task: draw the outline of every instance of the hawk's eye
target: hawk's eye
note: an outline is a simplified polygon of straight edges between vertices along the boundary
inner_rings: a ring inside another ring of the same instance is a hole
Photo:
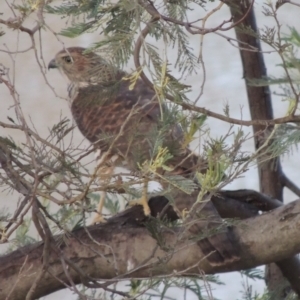
[[[65,62],[70,63],[72,62],[72,58],[69,56],[64,56],[63,59]]]

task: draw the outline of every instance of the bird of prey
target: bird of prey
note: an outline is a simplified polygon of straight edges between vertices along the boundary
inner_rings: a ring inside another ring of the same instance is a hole
[[[69,87],[69,95],[71,99],[71,111],[79,130],[101,153],[102,164],[106,164],[107,170],[101,171],[108,174],[111,170],[110,166],[123,166],[132,171],[138,171],[143,162],[155,159],[157,149],[167,149],[169,158],[166,163],[169,168],[169,173],[178,175],[182,174],[186,176],[194,174],[195,170],[200,171],[205,168],[202,160],[184,145],[184,134],[175,117],[165,105],[160,103],[154,91],[150,88],[139,78],[131,88],[131,82],[123,79],[129,75],[116,68],[102,57],[93,52],[88,52],[85,48],[77,47],[71,47],[59,52],[49,64],[48,68],[58,68],[67,76],[71,83]],[[150,212],[147,202],[146,188],[142,197],[137,203],[143,205],[145,214],[149,216]],[[159,135],[161,148],[157,147]]]
[[[162,175],[172,175],[193,178],[196,171],[204,172],[207,167],[203,160],[186,147],[184,134],[174,114],[165,104],[160,102],[154,90],[147,86],[141,79],[131,82],[128,74],[114,66],[101,56],[84,48],[78,47],[70,47],[57,53],[54,59],[50,61],[48,68],[57,68],[70,79],[69,93],[72,114],[80,131],[101,153],[101,172],[109,174],[114,167],[123,166],[132,171],[139,171],[145,162],[153,162],[159,154],[158,148],[167,150],[167,158],[164,162],[165,168],[156,171]],[[214,244],[219,243],[220,248],[225,248],[224,254],[217,263],[233,260],[237,257],[232,244],[229,239],[226,246],[227,232],[222,235],[222,239],[218,239],[212,243],[212,247],[208,247],[209,251],[216,251]],[[143,205],[145,216],[150,214],[147,196],[147,179],[145,185],[142,198],[135,203]],[[103,202],[103,198],[98,207],[98,212],[101,213]],[[222,220],[217,213],[217,220]],[[214,208],[211,213],[215,215]]]

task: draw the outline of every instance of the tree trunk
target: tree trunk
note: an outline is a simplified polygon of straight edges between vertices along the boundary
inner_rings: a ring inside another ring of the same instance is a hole
[[[249,105],[252,121],[257,119],[264,120],[273,119],[273,113],[270,90],[268,86],[260,87],[251,86],[247,83],[249,79],[261,79],[267,75],[266,69],[262,53],[259,39],[251,35],[243,33],[243,28],[250,28],[256,33],[258,33],[254,10],[252,5],[252,1],[246,0],[244,1],[235,1],[225,2],[229,4],[234,23],[238,21],[247,14],[246,18],[235,28],[236,35],[239,42],[239,48],[256,48],[258,52],[244,50],[240,50],[243,69],[243,75],[245,79]],[[261,192],[269,196],[283,201],[283,190],[284,186],[281,179],[283,174],[279,157],[268,159],[268,152],[258,159],[258,167],[260,187]],[[266,283],[271,294],[277,295],[275,299],[285,299],[287,288],[285,282],[286,281],[279,268],[275,264],[271,264],[266,267]],[[265,143],[274,127],[272,126],[264,126],[254,125],[253,127],[255,146],[256,151]],[[285,264],[288,264],[291,271],[294,267],[295,260],[299,266],[299,260],[295,258],[285,260]]]

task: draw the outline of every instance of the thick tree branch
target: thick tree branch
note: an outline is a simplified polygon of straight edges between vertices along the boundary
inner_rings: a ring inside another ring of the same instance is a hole
[[[107,224],[78,229],[60,248],[61,254],[87,276],[89,281],[118,278],[144,278],[158,276],[198,275],[203,271],[207,274],[245,269],[272,262],[282,260],[294,255],[300,251],[300,241],[298,237],[300,222],[300,200],[294,202],[263,215],[241,221],[233,229],[236,244],[238,248],[242,259],[237,262],[222,266],[212,267],[206,260],[196,243],[180,237],[181,228],[160,231],[161,236],[165,242],[159,247],[157,242],[137,220],[143,219],[143,213],[141,207],[134,207],[109,220]],[[34,280],[43,267],[42,257],[44,249],[44,243],[37,244],[25,247],[0,258],[0,298],[4,299],[9,295],[7,299],[22,300],[31,287]],[[49,253],[49,267],[40,280],[32,297],[37,298],[59,289],[65,288],[63,282],[68,283],[60,257],[52,249]],[[69,276],[76,285],[84,280],[77,271],[70,269]],[[12,286],[11,282],[18,282],[17,286]],[[57,235],[56,240],[60,240]]]
[[[284,187],[288,188],[288,189],[294,193],[299,197],[300,197],[300,188],[293,182],[284,174],[283,175],[281,178],[281,181]]]
[[[220,193],[227,198],[228,197],[232,198],[237,201],[239,201],[253,205],[259,210],[264,211],[269,211],[279,207],[283,205],[284,204],[280,201],[276,199],[266,196],[266,195],[253,190],[249,190],[244,189],[240,190],[225,190]]]

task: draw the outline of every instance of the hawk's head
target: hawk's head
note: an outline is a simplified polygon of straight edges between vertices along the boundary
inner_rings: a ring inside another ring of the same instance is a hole
[[[107,61],[100,56],[93,52],[88,52],[87,49],[80,47],[71,47],[60,51],[56,54],[55,58],[51,60],[48,66],[48,69],[53,68],[57,68],[61,71],[68,77],[70,81],[76,84],[85,83],[89,83],[93,84],[98,83],[108,83],[114,80],[116,72],[116,69]]]

